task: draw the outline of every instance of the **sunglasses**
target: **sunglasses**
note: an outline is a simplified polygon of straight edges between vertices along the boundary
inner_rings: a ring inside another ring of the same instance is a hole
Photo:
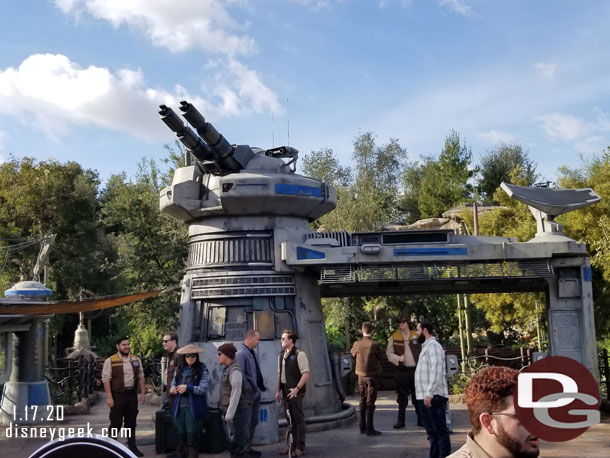
[[[171,338],[170,340],[162,340],[163,343],[169,343],[167,342],[171,341]]]
[[[197,354],[191,353],[187,354],[185,354],[185,358],[196,358],[197,356]]]

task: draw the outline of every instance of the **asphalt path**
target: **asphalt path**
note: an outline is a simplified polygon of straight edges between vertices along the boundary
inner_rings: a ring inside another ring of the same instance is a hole
[[[306,441],[306,456],[329,458],[378,457],[387,458],[424,457],[428,456],[428,443],[424,429],[416,426],[415,412],[411,406],[407,409],[407,427],[396,431],[392,427],[396,418],[395,394],[391,392],[381,392],[378,398],[374,426],[384,434],[377,437],[369,437],[359,434],[357,421],[339,428],[308,433]],[[604,415],[601,423],[591,428],[581,436],[568,442],[558,443],[541,442],[541,457],[610,457],[610,416]],[[90,428],[95,433],[101,433],[101,429],[108,426],[108,409],[105,403],[105,397],[102,392],[102,399],[96,404],[92,406],[88,414],[67,417],[61,422],[45,425],[48,431],[52,428],[63,428],[67,432],[68,428]],[[137,442],[139,449],[148,457],[166,456],[155,452],[153,414],[159,407],[146,404],[141,406],[138,417]],[[49,439],[19,438],[7,437],[7,426],[0,426],[0,457],[27,457]],[[452,452],[464,445],[466,434],[470,430],[465,404],[451,405],[451,415],[453,426],[453,432],[451,436]],[[280,443],[254,447],[262,452],[263,457],[277,457],[284,444]],[[212,458],[225,458],[229,456],[228,451],[220,454],[200,454]],[[357,407],[357,399],[352,395],[347,401]]]

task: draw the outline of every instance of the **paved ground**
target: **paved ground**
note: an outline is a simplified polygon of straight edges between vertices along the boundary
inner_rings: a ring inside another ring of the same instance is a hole
[[[367,437],[360,434],[356,423],[335,429],[307,434],[307,456],[331,458],[364,456],[390,458],[427,457],[428,445],[424,430],[415,426],[415,414],[411,406],[407,412],[407,429],[395,430],[391,427],[395,420],[396,406],[393,393],[383,391],[378,400],[378,407],[375,418],[376,428],[382,431],[384,435],[377,437]],[[600,424],[591,428],[583,435],[576,439],[563,443],[543,443],[541,457],[610,457],[610,417],[605,416]],[[145,405],[141,407],[138,419],[137,438],[138,446],[147,457],[164,456],[155,453],[153,414],[159,407]],[[89,423],[95,433],[100,433],[102,428],[108,426],[108,410],[103,399],[92,407],[88,415],[66,417],[65,421],[52,425],[56,428],[83,427]],[[0,426],[0,457],[27,457],[48,439],[28,439],[7,437],[6,426]],[[465,443],[465,436],[469,428],[465,405],[451,405],[454,433],[451,437],[453,452]],[[263,452],[263,457],[279,457],[278,453],[283,447],[282,442],[265,446],[255,447]],[[213,458],[225,458],[229,456],[228,451],[221,454],[201,455]],[[353,397],[348,400],[353,404],[358,404]]]

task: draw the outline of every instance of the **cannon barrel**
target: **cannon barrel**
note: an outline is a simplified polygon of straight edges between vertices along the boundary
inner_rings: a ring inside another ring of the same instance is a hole
[[[233,157],[235,147],[230,144],[223,135],[219,133],[213,125],[205,120],[204,116],[190,103],[186,101],[180,101],[180,110],[185,119],[196,129],[198,133],[212,150],[216,157],[217,164],[223,169],[230,171],[237,171],[243,168]]]
[[[160,105],[159,114],[162,120],[172,131],[176,133],[177,137],[184,145],[191,154],[199,161],[216,161],[216,156],[213,150],[189,127],[187,126],[173,110],[165,105]]]

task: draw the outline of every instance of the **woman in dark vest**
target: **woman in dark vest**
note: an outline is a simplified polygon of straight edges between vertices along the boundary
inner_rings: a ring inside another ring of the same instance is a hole
[[[186,449],[188,446],[188,458],[197,458],[199,453],[200,434],[202,430],[203,419],[207,412],[207,402],[208,370],[204,363],[200,361],[199,355],[204,349],[192,344],[179,348],[178,353],[184,355],[184,359],[177,367],[171,385],[170,393],[176,395],[173,414],[176,427],[178,431],[178,436],[176,456],[180,458],[187,458]]]

